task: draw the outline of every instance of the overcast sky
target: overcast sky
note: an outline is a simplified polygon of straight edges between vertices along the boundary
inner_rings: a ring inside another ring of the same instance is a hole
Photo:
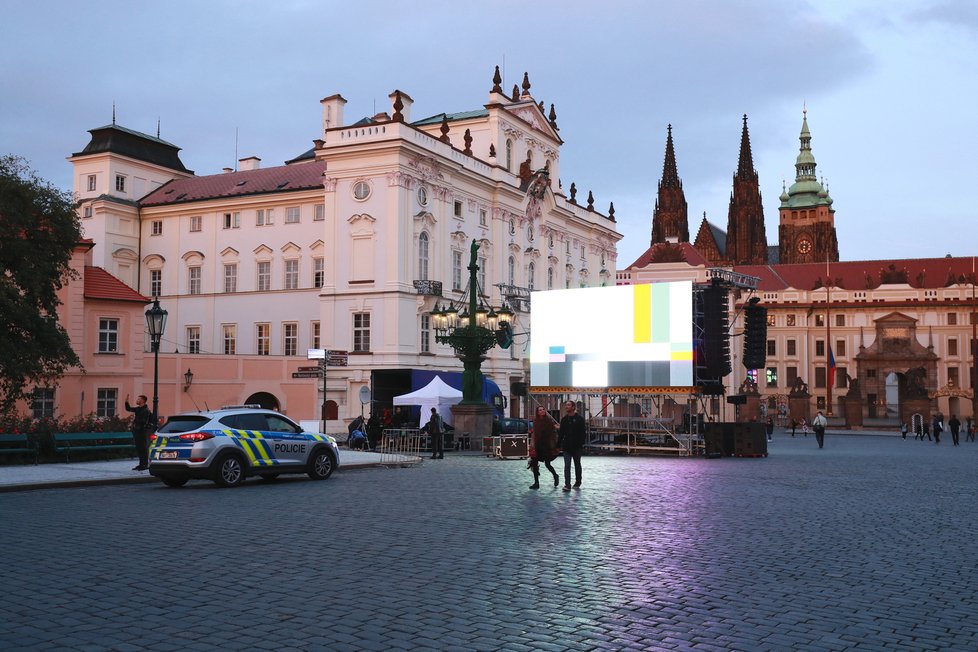
[[[725,229],[732,176],[737,166],[742,114],[746,114],[764,201],[768,243],[776,245],[781,181],[793,182],[803,104],[807,106],[814,156],[833,197],[842,260],[974,255],[978,174],[975,108],[978,104],[978,3],[973,0],[601,0],[451,2],[284,0],[164,2],[41,0],[4,3],[0,34],[0,152],[24,156],[40,175],[69,190],[72,170],[64,158],[88,144],[87,130],[110,123],[115,102],[117,124],[153,135],[179,146],[184,164],[201,176],[234,166],[236,129],[238,157],[258,155],[268,167],[307,151],[321,126],[320,98],[339,92],[347,99],[346,122],[389,109],[388,94],[397,87],[414,97],[413,118],[479,108],[487,101],[494,65],[502,66],[507,90],[528,71],[534,99],[555,104],[562,138],[561,171],[564,188],[575,182],[583,198],[591,189],[602,212],[614,201],[620,234],[618,268],[626,267],[648,247],[656,186],[661,175],[667,124],[672,123],[679,172],[688,202],[691,236],[704,215]]]

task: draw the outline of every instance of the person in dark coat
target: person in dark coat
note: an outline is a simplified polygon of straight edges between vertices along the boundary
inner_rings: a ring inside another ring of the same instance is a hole
[[[533,425],[532,438],[534,453],[530,461],[530,468],[534,477],[534,482],[529,489],[539,489],[539,464],[542,460],[553,477],[555,487],[559,485],[559,476],[550,463],[557,457],[557,425],[554,419],[542,406],[537,406]]]
[[[934,438],[936,444],[940,444],[940,436],[943,430],[943,415],[939,412],[933,416],[931,427],[932,427]]]
[[[767,437],[767,441],[769,442],[773,441],[773,436],[774,428],[773,417],[768,417],[765,423],[765,429]]]
[[[959,436],[961,423],[953,413],[947,424],[949,429],[951,433],[953,445],[955,446],[959,445]]]
[[[376,413],[372,413],[367,422],[366,428],[367,428],[368,445],[371,450],[376,450],[379,441],[381,437],[382,431],[381,423],[380,419]]]
[[[136,471],[143,471],[148,469],[148,435],[155,431],[155,418],[147,406],[147,398],[144,394],[137,397],[135,407],[130,406],[128,394],[125,401],[125,409],[134,414],[131,430],[139,461],[138,465],[132,468]]]
[[[444,459],[444,438],[443,434],[442,421],[435,407],[432,407],[430,419],[420,431],[428,433],[431,440],[431,450],[432,452],[431,459]]]
[[[574,488],[579,488],[581,484],[582,474],[581,458],[586,441],[586,425],[584,419],[577,412],[575,402],[569,400],[565,402],[566,414],[561,420],[559,428],[558,447],[563,451],[564,461],[564,472],[565,484],[562,490],[571,491],[570,475],[571,463],[574,462],[575,478]]]

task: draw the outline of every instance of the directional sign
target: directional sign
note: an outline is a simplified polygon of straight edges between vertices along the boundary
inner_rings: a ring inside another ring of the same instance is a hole
[[[329,366],[348,366],[348,352],[340,350],[326,350],[326,364]]]
[[[322,373],[318,371],[313,372],[311,371],[303,371],[299,372],[293,372],[291,377],[295,379],[300,378],[323,378]]]
[[[326,351],[323,349],[307,349],[307,359],[311,360],[316,359],[324,359],[326,356]]]
[[[301,366],[297,368],[297,372],[319,372],[321,367],[317,366]]]

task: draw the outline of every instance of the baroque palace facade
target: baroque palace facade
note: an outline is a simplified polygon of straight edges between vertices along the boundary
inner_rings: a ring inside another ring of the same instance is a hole
[[[778,246],[767,246],[758,179],[753,167],[745,115],[726,232],[703,219],[693,243],[688,236],[687,205],[678,173],[671,125],[668,131],[664,167],[654,211],[650,249],[617,275],[619,284],[685,279],[707,284],[707,269],[718,267],[759,279],[756,292],[734,290],[730,303],[732,373],[725,378],[726,394],[747,393],[758,398],[738,415],[743,419],[769,415],[811,419],[819,409],[853,426],[929,419],[937,411],[962,418],[974,416],[972,397],[975,384],[975,258],[899,259],[839,262],[834,204],[827,187],[818,181],[806,113],[803,118],[795,182],[780,195]],[[768,309],[766,365],[762,370],[743,368],[743,305],[753,295]],[[732,418],[733,406],[726,406],[727,418]]]
[[[360,389],[371,384],[371,371],[393,369],[462,370],[450,347],[436,343],[429,314],[436,303],[463,296],[471,242],[479,242],[479,283],[485,301],[497,307],[504,301],[516,311],[515,332],[527,330],[530,289],[593,286],[614,283],[618,235],[612,205],[606,215],[595,208],[592,194],[579,204],[574,183],[566,195],[560,184],[560,137],[554,106],[533,99],[527,75],[509,94],[502,90],[498,67],[485,105],[470,111],[415,119],[412,98],[401,90],[390,93],[391,110],[352,123],[344,120],[345,99],[338,94],[322,99],[322,124],[313,133],[312,148],[280,166],[263,167],[257,156],[240,160],[240,169],[199,177],[182,165],[176,145],[114,124],[92,130],[90,144],[70,157],[85,235],[92,242],[90,265],[104,269],[145,297],[157,297],[169,315],[160,355],[160,413],[231,403],[257,402],[286,411],[296,419],[318,419],[321,405],[328,419],[345,419],[361,414]],[[523,346],[519,338],[515,347],[490,351],[482,371],[508,394],[511,383],[526,381]],[[325,383],[293,376],[306,361],[308,348],[347,352],[347,367],[327,367]],[[151,394],[152,362],[137,383],[91,388],[94,393]],[[546,168],[552,181],[540,200],[528,197],[527,185]],[[98,321],[102,330],[134,327],[107,313]],[[121,345],[105,355],[137,355]],[[185,387],[184,370],[193,370],[193,387]]]

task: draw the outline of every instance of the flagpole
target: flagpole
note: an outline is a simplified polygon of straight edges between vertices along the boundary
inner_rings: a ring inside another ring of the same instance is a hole
[[[831,280],[829,270],[829,257],[828,248],[826,248],[826,314],[825,320],[826,322],[826,417],[833,417],[832,402],[832,385],[834,380],[831,367],[832,356],[831,341],[830,310],[830,290]]]

